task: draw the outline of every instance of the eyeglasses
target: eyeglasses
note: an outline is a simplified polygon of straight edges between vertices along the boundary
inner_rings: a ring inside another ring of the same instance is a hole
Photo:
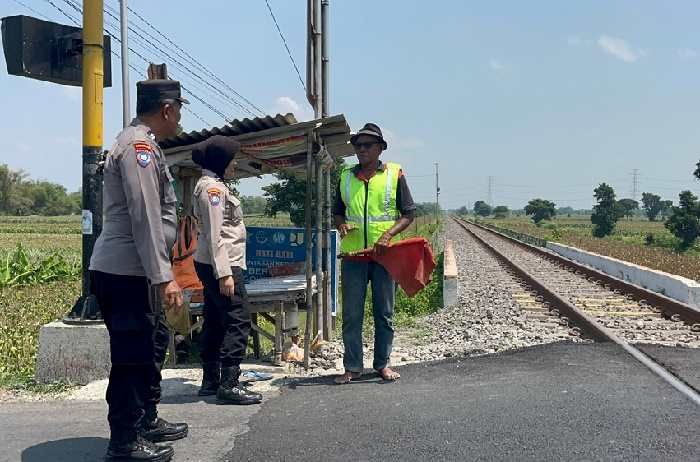
[[[357,143],[353,144],[354,150],[359,151],[363,149],[369,149],[374,145],[379,144],[379,142],[367,142],[363,143]]]

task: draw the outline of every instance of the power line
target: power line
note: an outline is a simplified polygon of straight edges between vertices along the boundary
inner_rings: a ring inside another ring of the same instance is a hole
[[[30,6],[26,4],[19,0],[12,0],[16,3],[22,6],[31,11],[35,14],[47,20],[48,21],[52,21],[47,16],[39,12]]]
[[[219,93],[224,97],[232,102],[241,109],[254,117],[256,116],[254,113],[210,83],[203,79],[200,75],[193,71],[187,66],[183,64],[178,60],[152,41],[145,37],[139,32],[136,29],[129,26],[129,28],[135,35],[160,52],[177,65],[183,70],[187,72],[206,85],[210,87],[215,91]],[[121,20],[110,11],[106,10],[107,14],[117,21]],[[229,123],[232,121],[225,117],[224,117]],[[69,2],[72,0],[63,0]]]
[[[182,89],[196,100],[200,102],[213,112],[220,116],[229,123],[230,121],[222,112],[200,97],[183,85],[181,85]],[[64,11],[50,0],[45,0],[71,20],[77,25],[79,26],[79,21]],[[80,6],[70,0],[65,0],[63,1],[82,15],[82,10]],[[147,64],[152,62],[131,47],[128,49]],[[213,126],[212,124],[208,123],[192,109],[187,108],[187,111],[191,113],[201,121],[208,124],[209,126]],[[106,28],[105,27],[105,32],[114,40],[118,43],[122,42],[116,35]],[[140,72],[130,64],[129,66],[137,72]],[[116,52],[112,51],[115,56],[120,57]]]
[[[218,82],[226,87],[230,91],[248,104],[262,115],[265,115],[265,112],[249,100],[234,89],[228,84],[211,71],[211,70],[197,60],[185,50],[179,46],[163,33],[161,32],[147,20],[137,12],[127,5],[128,10],[162,37],[178,50],[183,53],[194,63],[204,70],[204,71]]]
[[[59,7],[51,0],[44,0],[65,16],[72,21],[74,25],[80,27],[80,23],[78,19],[69,14]],[[198,119],[209,126],[214,126],[205,120],[198,114],[193,110],[189,108],[185,107],[185,109],[192,114]],[[108,34],[119,43],[122,43],[116,36],[109,31],[105,29]],[[134,50],[130,48],[129,49],[142,59],[148,63],[150,62],[141,55]],[[141,72],[136,68],[130,64],[129,65],[130,68],[138,73]],[[112,54],[119,58],[121,58],[119,54],[112,49]],[[190,92],[188,92],[191,96],[202,101],[198,97]],[[76,7],[65,0],[63,0],[71,6],[75,8]],[[205,102],[202,103],[206,104]]]
[[[306,92],[306,87],[304,82],[302,78],[298,67],[295,61],[289,48],[286,40],[282,32],[274,14],[272,10],[268,0],[265,0],[265,2],[269,11],[273,21],[282,40],[283,44],[292,63],[297,75],[300,82],[305,92]]]
[[[76,25],[80,26],[80,21],[69,14],[61,8],[55,4],[52,0],[44,0],[47,2],[57,10],[69,19]]]
[[[254,117],[258,116],[234,98],[224,92],[219,88],[213,85],[191,69],[188,65],[184,64],[162,48],[167,48],[174,54],[179,54],[171,49],[156,37],[146,31],[137,25],[133,28],[130,24],[128,29],[144,42],[159,52],[178,66],[184,71],[189,73],[197,79],[246,113]],[[115,20],[120,21],[112,8],[106,5],[105,12]],[[136,27],[154,40],[158,42],[158,45],[134,28]],[[138,18],[143,18],[139,14]]]
[[[232,121],[223,112],[196,94],[184,85],[181,84],[182,89],[213,112],[220,116],[228,123]],[[66,3],[82,15],[82,9],[79,4],[78,4],[72,0],[62,0]],[[147,64],[150,64],[151,61],[138,52],[129,45],[128,49]],[[110,37],[118,43],[122,43],[120,39],[105,26],[105,30]],[[118,27],[105,21],[106,25],[116,28]],[[108,12],[108,14],[118,21],[120,20]],[[149,49],[141,44],[140,45],[144,48]],[[184,66],[180,65],[181,67],[185,68]],[[149,51],[153,51],[150,48]],[[130,28],[130,30],[134,30]]]

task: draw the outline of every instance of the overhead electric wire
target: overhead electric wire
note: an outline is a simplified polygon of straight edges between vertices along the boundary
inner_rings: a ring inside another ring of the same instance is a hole
[[[199,74],[195,72],[188,66],[184,64],[165,50],[162,48],[168,48],[161,43],[157,44],[142,34],[129,24],[129,30],[139,38],[158,51],[164,56],[183,70],[191,75],[235,105],[246,113],[254,117],[258,116],[248,108],[244,106],[238,101],[225,93],[220,89],[204,79]],[[116,21],[120,21],[120,18],[107,8],[105,12]]]
[[[207,108],[221,117],[229,124],[232,120],[220,110],[196,94],[181,82],[181,88],[193,98],[202,103]],[[152,61],[148,59],[140,53],[130,46],[129,45],[129,50],[149,65]],[[77,3],[71,0],[62,0],[81,14],[82,14],[82,9]],[[118,43],[122,41],[112,32],[105,26],[105,32],[114,40]],[[106,24],[112,27],[118,28],[108,22]],[[194,111],[188,108],[187,111],[194,113]],[[202,117],[196,116],[202,121],[204,121]],[[143,48],[147,48],[140,44]]]
[[[56,5],[50,0],[44,0],[65,16],[73,22],[76,26],[80,27],[80,21],[66,12],[62,9]],[[205,120],[198,114],[193,110],[187,107],[184,107],[185,110],[193,115],[198,119],[209,126],[214,126]],[[108,31],[107,31],[109,35],[120,43],[122,42],[118,38]],[[130,68],[140,74],[140,71],[132,65],[128,64]],[[147,63],[150,62],[130,48],[130,50],[146,61]],[[112,54],[119,58],[121,56],[112,49]],[[199,98],[197,96],[189,92],[188,93],[195,98]]]
[[[240,98],[262,115],[265,115],[265,112],[237,91],[215,74],[210,69],[200,62],[185,50],[175,43],[167,36],[154,26],[136,11],[129,6],[127,6],[128,11],[132,13],[154,31],[174,47],[181,52],[195,64],[205,71],[209,75],[238,97]]]
[[[293,57],[286,40],[284,34],[283,34],[274,14],[272,10],[268,0],[265,0],[265,2],[269,11],[273,21],[282,40],[283,44],[292,63],[297,75],[300,82],[305,92],[306,92],[306,87],[304,81],[301,76],[299,69]]]
[[[193,98],[200,102],[213,112],[220,116],[229,123],[230,121],[223,113],[194,93],[185,86],[181,84],[182,89]],[[72,21],[75,25],[79,26],[80,24],[78,20],[53,3],[53,0],[45,0],[61,13]],[[195,117],[209,126],[214,126],[193,110],[185,106],[183,106],[187,112],[192,113]],[[147,64],[152,62],[131,47],[128,49]],[[80,7],[70,0],[64,0],[64,2],[82,14]],[[113,33],[106,28],[105,27],[105,32],[114,40],[118,43],[122,41]],[[139,73],[141,72],[129,63],[129,67]],[[112,51],[115,56],[120,57],[116,52]]]
[[[30,6],[19,0],[12,0],[16,3],[31,11],[35,14],[39,16],[40,16],[48,21],[52,20],[44,14],[36,10]]]
[[[130,30],[144,41],[160,52],[177,65],[183,70],[188,72],[208,86],[225,96],[221,91],[207,82],[194,72],[174,58],[160,47],[146,38],[133,28],[129,27]],[[193,93],[189,90],[187,90],[193,97],[201,102],[206,106],[225,119],[227,123],[231,122],[232,118],[227,117],[221,110],[217,109],[212,105]],[[78,11],[82,12],[81,7],[71,0],[63,0],[68,4]],[[234,101],[240,108],[252,115],[255,116],[252,112],[243,107],[240,103]],[[129,49],[150,64],[151,61],[138,54],[133,48],[129,47]],[[117,21],[120,21],[120,18],[116,16],[109,11],[106,11],[108,15]],[[120,43],[121,42],[114,34],[110,33],[111,36]],[[181,86],[185,91],[185,85]]]

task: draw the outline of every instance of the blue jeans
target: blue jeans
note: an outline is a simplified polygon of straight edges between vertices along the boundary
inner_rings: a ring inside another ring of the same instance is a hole
[[[394,336],[393,319],[395,296],[395,283],[383,266],[375,262],[354,261],[343,259],[341,269],[342,297],[343,340],[345,349],[344,364],[346,371],[357,372],[363,372],[363,349],[362,332],[364,312],[364,305],[368,282],[372,283],[372,304],[375,329],[373,369],[378,370],[388,366]]]

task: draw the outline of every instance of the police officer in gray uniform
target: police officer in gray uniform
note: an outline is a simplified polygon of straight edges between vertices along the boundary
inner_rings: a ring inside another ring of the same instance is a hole
[[[224,182],[234,178],[235,161],[234,156],[241,146],[237,141],[223,136],[213,136],[192,151],[192,160],[202,167],[202,175],[195,186],[193,206],[198,226],[198,246],[194,256],[196,272],[204,287],[204,323],[202,331],[202,347],[203,379],[199,396],[216,395],[218,404],[259,404],[263,396],[248,389],[239,382],[241,362],[245,354],[251,321],[243,273],[246,268],[246,232],[240,200],[233,195]]]
[[[95,245],[90,264],[92,288],[97,298],[110,336],[111,368],[106,398],[111,435],[106,460],[170,461],[174,452],[172,447],[153,443],[184,438],[189,428],[183,423],[172,424],[158,417],[156,406],[160,399],[161,369],[170,336],[162,313],[163,303],[170,309],[178,309],[182,304],[181,290],[174,280],[169,255],[176,238],[176,198],[170,173],[157,142],[176,135],[180,118],[181,105],[188,102],[181,97],[179,82],[170,80],[150,80],[137,83],[137,118],[119,134],[105,161],[103,193],[103,230]]]

